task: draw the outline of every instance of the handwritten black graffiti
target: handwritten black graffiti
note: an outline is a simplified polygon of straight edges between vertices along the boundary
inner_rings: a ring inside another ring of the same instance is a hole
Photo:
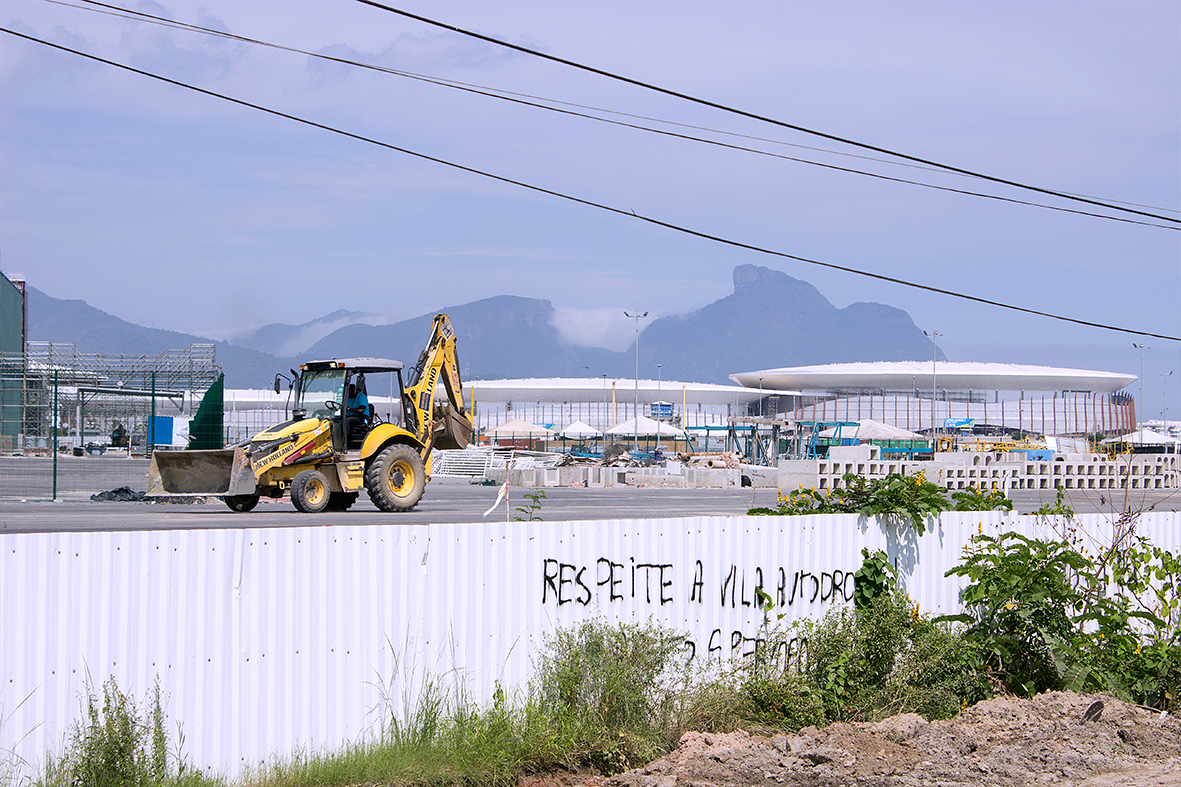
[[[589,605],[596,596],[609,603],[632,601],[663,606],[674,602],[675,564],[638,562],[630,556],[625,563],[601,556],[591,566],[569,563],[552,558],[543,559],[542,603]],[[773,568],[768,575],[761,566],[750,570],[731,564],[718,574],[715,596],[723,609],[746,607],[761,611],[764,605],[761,598],[769,598],[775,607],[784,608],[799,604],[848,602],[854,598],[854,573],[835,568],[829,571],[814,572],[800,569],[790,573],[783,567]],[[704,605],[707,597],[707,571],[702,560],[696,560],[688,588],[688,602]]]
[[[705,658],[749,658],[757,656],[763,665],[772,669],[784,669],[794,661],[798,667],[802,662],[808,642],[806,636],[796,636],[788,638],[777,638],[769,643],[762,631],[756,632],[752,637],[740,630],[734,630],[726,634],[721,628],[711,631],[706,647]],[[695,661],[698,654],[698,646],[695,640],[687,639],[685,643],[688,653],[689,662]]]
[[[671,593],[673,564],[637,563],[632,557],[630,569],[630,583],[626,578],[625,565],[601,557],[595,562],[596,572],[595,583],[597,587],[606,587],[609,601],[623,600],[626,596],[616,591],[621,584],[630,584],[629,593],[631,598],[636,599],[638,589],[645,603],[651,604],[656,600],[661,606],[675,601]],[[595,596],[583,578],[589,567],[564,563],[556,559],[548,558],[543,560],[543,587],[542,604],[547,603],[552,598],[558,606],[575,602],[586,607]]]
[[[543,605],[547,600],[548,594],[552,593],[559,606],[572,602],[576,602],[584,606],[589,604],[593,595],[582,579],[586,569],[575,565],[562,563],[553,559],[545,559],[543,573]],[[572,588],[567,592],[567,585],[576,585],[580,590],[576,591]],[[568,592],[577,593],[577,595],[568,595]]]

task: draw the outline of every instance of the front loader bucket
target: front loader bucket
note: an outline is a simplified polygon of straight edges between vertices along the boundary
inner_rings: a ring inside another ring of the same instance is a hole
[[[157,496],[172,494],[247,495],[257,494],[256,479],[248,458],[242,448],[216,450],[153,451],[148,477],[146,495]]]

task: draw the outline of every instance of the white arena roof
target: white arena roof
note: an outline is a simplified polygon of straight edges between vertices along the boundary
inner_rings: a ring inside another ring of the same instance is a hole
[[[898,391],[931,390],[932,362],[901,361],[897,362],[869,362],[821,365],[771,369],[733,374],[731,379],[748,388],[783,391],[828,391],[845,389]],[[1136,381],[1137,376],[1118,373],[1014,364],[971,362],[938,362],[935,366],[936,383],[939,389],[967,391],[1081,391],[1099,393],[1114,393]]]
[[[636,382],[634,378],[600,378],[533,378],[498,380],[464,380],[464,387],[476,402],[514,401],[529,402],[539,399],[548,402],[575,400],[610,400],[613,382],[616,398],[630,400],[636,395]],[[638,383],[639,399],[644,402],[665,401],[679,404],[683,395],[693,403],[723,405],[738,402],[742,404],[757,401],[759,397],[758,391],[736,386],[666,380],[661,381],[640,379]]]

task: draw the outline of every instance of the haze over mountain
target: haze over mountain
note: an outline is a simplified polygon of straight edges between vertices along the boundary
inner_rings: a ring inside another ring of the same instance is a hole
[[[857,303],[838,310],[813,285],[765,267],[744,264],[734,269],[734,293],[693,312],[655,320],[640,333],[640,377],[661,377],[667,380],[728,383],[730,373],[772,367],[874,360],[921,360],[931,358],[932,344],[904,311],[879,303]],[[58,300],[30,286],[29,306],[30,340],[73,343],[83,352],[153,355],[193,343],[214,343],[229,387],[266,387],[278,372],[309,358],[368,356],[391,358],[412,365],[426,341],[433,312],[385,326],[356,322],[366,315],[341,310],[301,325],[270,324],[233,339],[233,343],[131,324],[79,301]],[[564,337],[554,325],[554,306],[547,300],[501,295],[446,308],[456,328],[462,373],[468,378],[565,377],[630,377],[635,374],[635,344],[623,352],[577,344]],[[331,331],[299,353],[298,340]]]

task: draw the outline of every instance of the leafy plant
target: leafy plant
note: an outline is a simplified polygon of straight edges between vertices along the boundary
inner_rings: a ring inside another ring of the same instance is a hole
[[[1013,502],[1005,497],[1003,492],[999,490],[986,491],[981,487],[972,486],[966,489],[953,492],[951,496],[953,501],[953,511],[968,511],[1013,510]]]
[[[1088,561],[1065,541],[1043,542],[1010,532],[996,537],[977,535],[962,564],[946,572],[946,576],[965,576],[972,581],[962,592],[962,602],[969,612],[961,618],[971,623],[965,636],[981,646],[984,669],[1001,679],[1010,691],[1026,697],[1048,690],[1062,688],[1062,670],[1058,669],[1067,654],[1073,631],[1072,616],[1082,610],[1083,599],[1069,579],[1074,572],[1087,567]]]
[[[995,537],[977,535],[962,564],[946,573],[971,579],[961,597],[969,613],[949,618],[970,623],[965,636],[979,648],[979,669],[1025,697],[1045,690],[1109,691],[1124,700],[1168,709],[1175,705],[1181,686],[1181,634],[1178,629],[1178,603],[1175,592],[1181,577],[1181,560],[1141,539],[1125,546],[1118,543],[1093,559],[1080,553],[1067,541],[1039,541],[1011,532]]]
[[[522,496],[529,502],[515,508],[519,515],[514,517],[514,521],[542,521],[539,513],[542,507],[541,501],[546,500],[546,493],[543,489],[538,488]]]
[[[942,487],[927,480],[921,471],[916,475],[890,474],[882,478],[868,479],[849,472],[843,476],[844,488],[831,490],[826,494],[813,489],[802,489],[780,494],[777,508],[755,508],[748,511],[749,515],[796,515],[842,513],[855,513],[865,516],[882,516],[908,521],[920,536],[926,531],[926,517],[954,508]],[[1012,509],[1012,503],[998,493],[987,495],[977,495],[971,499],[976,504],[992,503],[992,508]],[[991,510],[977,508],[961,510]]]
[[[868,549],[862,548],[863,564],[854,574],[854,604],[856,609],[861,610],[869,609],[875,599],[893,592],[897,577],[896,570],[890,562],[887,554],[880,549],[871,554]]]

